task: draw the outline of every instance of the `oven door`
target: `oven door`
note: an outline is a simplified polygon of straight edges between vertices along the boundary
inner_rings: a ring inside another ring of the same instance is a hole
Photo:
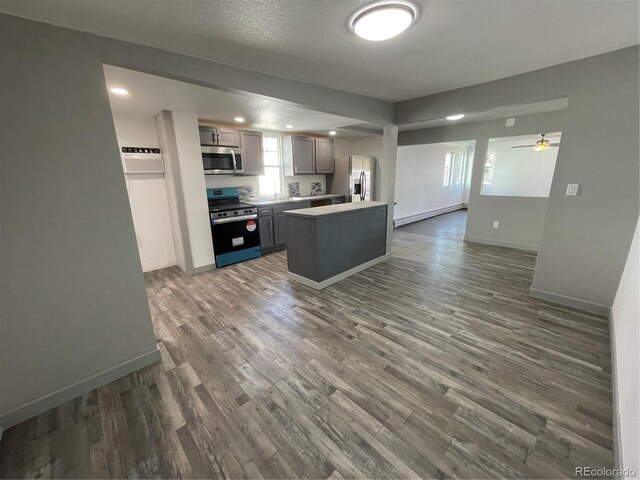
[[[225,218],[216,218],[211,220],[212,235],[217,268],[253,258],[260,257],[261,253],[260,248],[260,239],[256,214]]]
[[[231,174],[238,173],[237,162],[234,150],[226,147],[213,147],[201,146],[204,174]]]

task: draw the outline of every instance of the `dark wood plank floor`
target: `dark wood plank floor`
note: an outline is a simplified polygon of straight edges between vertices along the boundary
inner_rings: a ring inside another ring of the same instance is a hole
[[[527,293],[532,278],[535,254],[461,242],[462,212],[427,221],[395,231],[392,259],[318,293],[286,279],[285,252],[189,278],[174,267],[146,275],[150,306],[163,361],[5,431],[0,447],[0,477],[380,478],[449,477],[482,478],[573,478],[575,466],[609,467],[613,464],[610,359],[608,322],[604,319],[530,298]]]

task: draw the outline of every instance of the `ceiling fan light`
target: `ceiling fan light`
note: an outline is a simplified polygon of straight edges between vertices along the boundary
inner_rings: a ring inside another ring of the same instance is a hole
[[[544,152],[548,150],[549,148],[548,144],[544,142],[540,143],[537,143],[535,147],[534,148],[535,151],[540,152]]]

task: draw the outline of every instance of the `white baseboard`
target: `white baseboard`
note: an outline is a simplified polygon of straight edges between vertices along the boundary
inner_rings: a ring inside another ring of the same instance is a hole
[[[327,279],[323,280],[321,283],[296,274],[288,271],[288,278],[292,280],[316,290],[321,290],[335,283],[345,279],[368,268],[391,258],[391,253],[386,254],[365,263]]]
[[[431,218],[436,216],[466,208],[466,204],[458,204],[451,206],[411,215],[394,219],[394,226],[395,228],[412,223],[426,219]]]
[[[586,300],[555,293],[542,290],[531,287],[528,294],[532,297],[575,308],[591,313],[606,316],[610,314],[611,310],[611,306],[598,303]]]
[[[39,398],[15,409],[0,415],[0,431],[8,428],[73,399],[154,363],[160,361],[160,350],[156,349],[115,366],[111,368]]]
[[[216,263],[211,263],[213,264],[209,264],[198,267],[191,268],[186,271],[189,275],[193,275],[206,272],[212,270],[216,268]]]
[[[465,242],[477,243],[495,246],[499,246],[534,252],[538,252],[539,245],[537,245],[505,241],[501,240],[478,237],[465,236],[464,239]]]
[[[612,368],[612,395],[613,419],[614,467],[621,470],[624,468],[622,456],[622,440],[620,427],[621,423],[619,403],[618,376],[618,365],[616,351],[616,338],[613,314],[613,310],[611,309],[609,316]]]

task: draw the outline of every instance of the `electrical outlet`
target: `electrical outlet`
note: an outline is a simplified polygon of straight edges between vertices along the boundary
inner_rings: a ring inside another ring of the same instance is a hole
[[[567,185],[566,196],[577,196],[579,187],[579,184],[569,184]]]
[[[499,227],[499,221],[493,221],[493,227],[494,229],[498,229]]]

